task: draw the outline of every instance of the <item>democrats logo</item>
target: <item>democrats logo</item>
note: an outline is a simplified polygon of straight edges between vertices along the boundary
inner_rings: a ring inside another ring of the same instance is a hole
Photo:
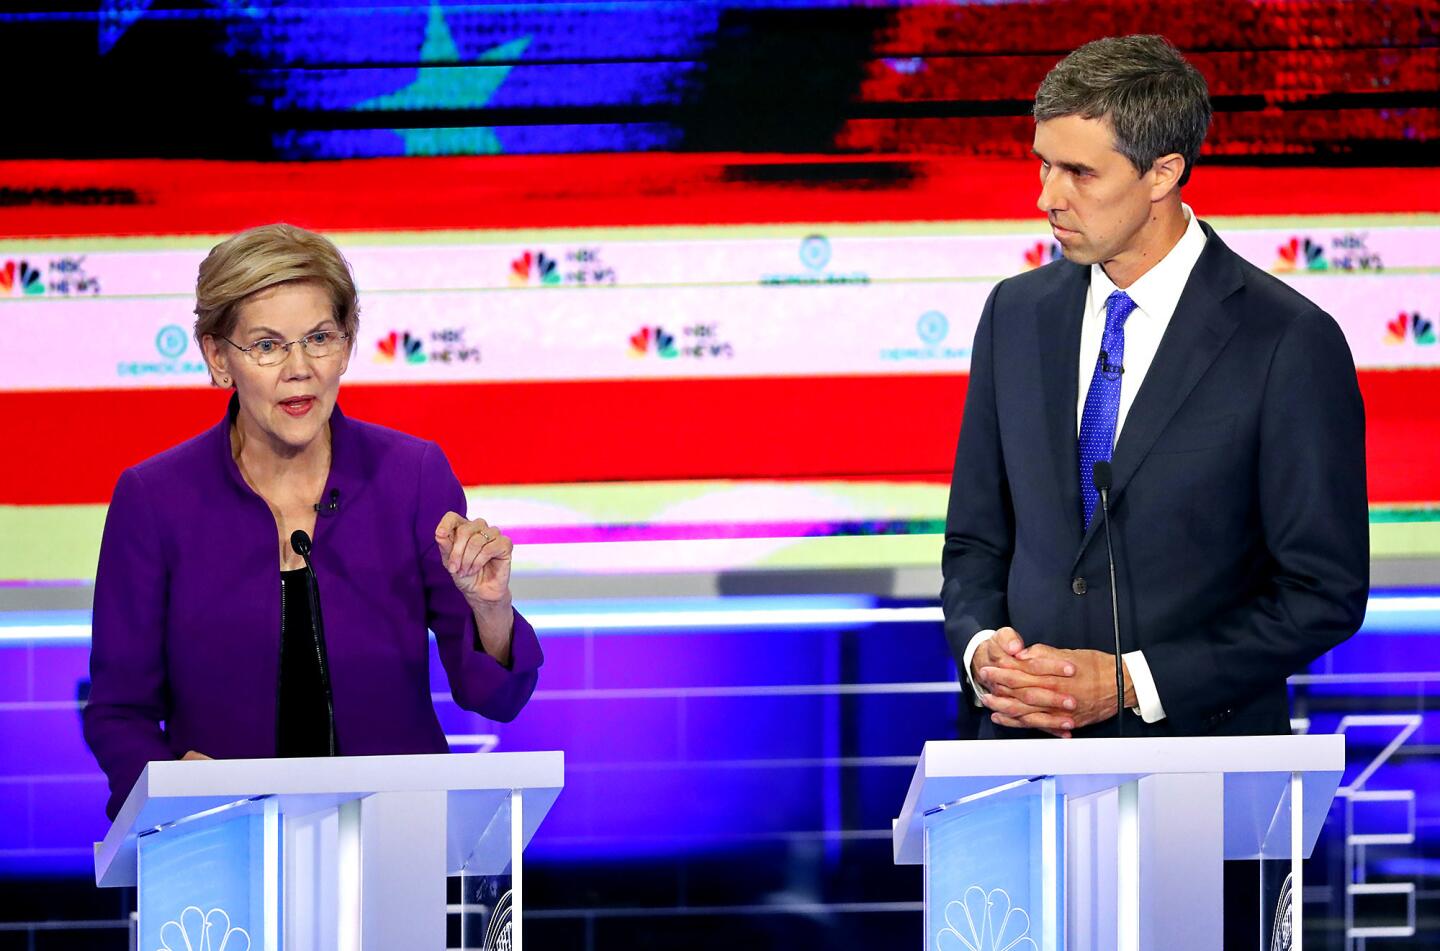
[[[809,270],[817,272],[822,271],[829,263],[831,256],[831,247],[827,238],[819,234],[808,236],[802,240],[799,256],[802,264]]]
[[[828,270],[833,254],[833,248],[828,238],[820,234],[811,234],[802,239],[798,251],[798,258],[804,272],[766,274],[761,277],[759,283],[764,286],[851,285],[865,285],[871,282],[869,275],[862,272],[841,273]]]
[[[154,355],[141,360],[122,361],[117,364],[117,375],[121,377],[200,377],[208,373],[207,367],[196,351],[192,349],[193,343],[189,333],[182,326],[171,324],[163,327],[157,332],[153,342]]]
[[[1422,346],[1434,345],[1436,341],[1436,333],[1432,321],[1423,317],[1419,312],[1401,312],[1386,324],[1385,340],[1387,344],[1400,345],[1408,342]]]
[[[943,341],[948,334],[949,326],[947,318],[940,311],[929,311],[922,315],[917,322],[917,334],[924,343],[933,346]]]
[[[179,325],[167,325],[158,333],[155,342],[157,350],[161,356],[170,359],[175,359],[183,355],[189,344],[189,335]]]
[[[970,356],[970,348],[947,345],[951,327],[945,314],[937,310],[931,310],[920,315],[915,324],[915,334],[920,344],[882,348],[879,353],[880,360],[891,362],[963,360]]]

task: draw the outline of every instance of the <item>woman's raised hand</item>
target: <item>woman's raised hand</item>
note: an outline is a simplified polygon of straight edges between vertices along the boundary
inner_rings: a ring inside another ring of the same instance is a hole
[[[513,542],[483,519],[469,520],[452,511],[445,514],[436,529],[435,536],[442,560],[457,588],[474,608],[508,606],[510,599],[509,585]]]

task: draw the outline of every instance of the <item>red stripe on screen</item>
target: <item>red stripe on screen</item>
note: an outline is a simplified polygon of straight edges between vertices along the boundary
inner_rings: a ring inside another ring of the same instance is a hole
[[[34,195],[32,202],[0,206],[0,237],[197,234],[225,233],[277,220],[330,231],[489,229],[1005,219],[1037,219],[1035,163],[920,154],[863,157],[644,153],[610,155],[504,156],[299,163],[236,163],[182,160],[0,161],[0,177],[13,195]],[[1204,216],[1440,212],[1440,168],[1257,168],[1202,165],[1186,189],[1186,200]]]
[[[350,386],[341,393],[348,414],[432,439],[442,445],[462,482],[472,485],[728,478],[948,480],[967,380],[965,375],[817,378]],[[0,393],[0,440],[11,463],[0,468],[0,504],[105,503],[121,470],[212,425],[223,411],[224,395],[217,391],[188,389]],[[1366,405],[1370,499],[1377,503],[1440,500],[1440,418],[1432,412],[1440,371],[1361,372]]]

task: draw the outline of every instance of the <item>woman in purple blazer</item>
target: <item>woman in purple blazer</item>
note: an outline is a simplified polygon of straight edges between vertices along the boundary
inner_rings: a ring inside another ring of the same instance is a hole
[[[343,416],[336,399],[358,328],[358,299],[348,266],[331,241],[310,232],[280,223],[240,233],[214,248],[198,271],[195,334],[216,384],[233,389],[226,417],[207,431],[122,473],[106,521],[96,578],[90,696],[83,713],[85,737],[110,781],[108,813],[113,819],[147,761],[174,759],[444,752],[448,748],[430,697],[427,629],[434,631],[454,698],[461,707],[501,721],[514,718],[533,692],[543,657],[534,630],[512,607],[509,586],[512,542],[482,519],[467,520],[464,492],[440,449],[433,443]]]

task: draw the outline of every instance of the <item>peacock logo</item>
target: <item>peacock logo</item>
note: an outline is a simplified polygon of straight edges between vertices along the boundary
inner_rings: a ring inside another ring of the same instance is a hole
[[[1385,342],[1389,344],[1404,344],[1409,338],[1414,344],[1423,346],[1436,344],[1436,335],[1433,322],[1425,318],[1418,312],[1408,312],[1402,311],[1392,320],[1388,321],[1386,325]]]
[[[1013,906],[1010,896],[1004,889],[996,888],[987,892],[979,885],[972,885],[965,893],[962,900],[949,902],[942,913],[946,925],[937,932],[934,951],[1039,951],[1036,942],[1030,935],[1030,918],[1025,909]]]
[[[33,296],[45,293],[45,287],[40,270],[25,261],[7,260],[0,268],[0,294],[12,295],[19,294]]]
[[[427,358],[420,339],[407,331],[402,332],[392,331],[378,341],[375,361],[381,363],[403,362],[407,364],[425,363]]]
[[[641,358],[652,352],[665,359],[675,358],[679,353],[675,345],[675,336],[659,326],[651,327],[646,326],[641,328],[629,337],[630,347],[629,353],[632,357]]]
[[[185,908],[177,918],[166,922],[160,929],[161,947],[154,951],[250,951],[252,938],[244,928],[233,926],[228,913],[220,908],[212,908],[207,912],[194,905]]]
[[[1058,260],[1062,257],[1061,249],[1058,243],[1053,241],[1049,242],[1038,241],[1024,252],[1024,258],[1028,269],[1038,268],[1048,263]]]
[[[553,286],[562,283],[562,276],[558,268],[558,260],[542,251],[534,252],[526,251],[511,262],[509,281],[512,286],[527,286],[533,283],[537,283],[542,286]]]
[[[1278,272],[1293,272],[1298,270],[1313,271],[1326,271],[1328,267],[1323,246],[1308,237],[1294,237],[1277,248],[1278,257],[1272,269]]]

